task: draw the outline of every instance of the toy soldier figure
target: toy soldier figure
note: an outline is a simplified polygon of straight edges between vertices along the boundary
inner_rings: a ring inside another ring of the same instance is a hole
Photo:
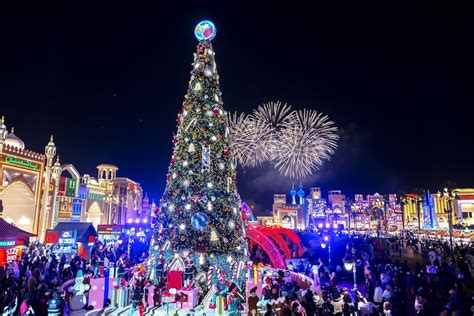
[[[194,263],[192,259],[187,258],[186,261],[185,269],[184,274],[184,285],[185,287],[189,287],[193,284],[192,283],[196,269]]]
[[[157,264],[156,265],[156,272],[155,270],[156,284],[158,285],[162,283],[164,275],[165,266],[165,262],[164,255],[163,256],[164,251],[162,250],[159,255]]]

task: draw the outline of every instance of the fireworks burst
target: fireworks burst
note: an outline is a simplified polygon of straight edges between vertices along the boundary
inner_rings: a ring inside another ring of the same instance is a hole
[[[269,125],[255,119],[253,116],[249,115],[235,113],[228,116],[228,121],[230,133],[230,140],[232,151],[237,163],[247,167],[254,167],[265,161],[270,160],[272,152],[273,133]]]
[[[269,102],[262,105],[253,111],[253,117],[257,120],[261,122],[266,125],[268,125],[275,131],[279,129],[285,122],[289,117],[291,113],[291,106],[287,105],[288,104],[283,104],[279,101],[275,102]]]
[[[309,175],[318,170],[325,160],[329,160],[337,147],[337,127],[327,117],[313,110],[292,111],[290,106],[277,101],[264,104],[255,109],[252,115],[248,115],[235,113],[228,116],[228,121],[230,133],[230,141],[232,150],[237,163],[245,167],[254,167],[268,161],[274,163],[276,169],[283,175],[295,179],[300,179]]]
[[[275,147],[275,166],[281,174],[294,179],[300,179],[311,174],[319,169],[325,160],[329,160],[337,147],[337,142],[338,138],[337,132],[337,128],[334,123],[317,111],[304,109],[306,110],[295,111],[291,113],[289,119],[285,121],[281,129],[277,131],[278,146]]]

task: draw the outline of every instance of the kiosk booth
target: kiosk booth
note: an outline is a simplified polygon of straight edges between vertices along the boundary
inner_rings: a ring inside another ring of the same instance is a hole
[[[4,266],[17,258],[21,258],[24,247],[28,246],[30,236],[31,237],[35,237],[36,235],[30,233],[22,230],[15,226],[7,222],[2,218],[0,218],[0,266]]]
[[[84,222],[79,223],[69,222],[61,222],[52,230],[48,230],[46,234],[45,243],[53,244],[52,251],[57,254],[65,254],[68,262],[73,254],[77,253],[83,257],[86,258],[90,257],[91,249],[95,242],[95,240],[98,235],[92,223]]]

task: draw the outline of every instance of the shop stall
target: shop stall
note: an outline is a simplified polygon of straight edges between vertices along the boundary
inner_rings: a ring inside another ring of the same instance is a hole
[[[53,252],[60,255],[65,254],[68,262],[74,253],[76,253],[86,258],[90,257],[91,249],[95,242],[96,238],[98,235],[92,223],[85,223],[63,222],[58,224],[53,230],[48,230],[46,234],[45,243],[52,244],[53,246]]]
[[[22,230],[15,226],[7,222],[2,218],[0,218],[0,266],[4,266],[17,258],[21,258],[23,250],[28,245],[30,237],[35,237],[36,235],[30,233]]]

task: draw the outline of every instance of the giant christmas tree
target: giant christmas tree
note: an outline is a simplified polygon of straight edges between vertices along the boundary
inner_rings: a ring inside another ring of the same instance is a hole
[[[165,190],[154,218],[154,232],[150,255],[150,268],[156,284],[163,274],[163,264],[172,270],[177,261],[192,259],[197,272],[194,276],[194,285],[199,286],[204,293],[220,280],[224,279],[229,283],[235,282],[238,286],[243,287],[248,253],[243,223],[240,211],[240,200],[237,190],[234,160],[229,145],[229,132],[220,89],[213,48],[211,42],[217,31],[211,21],[203,21],[196,27],[195,34],[199,41],[196,51],[187,93],[177,120],[178,128],[173,140],[174,147],[167,177]]]

